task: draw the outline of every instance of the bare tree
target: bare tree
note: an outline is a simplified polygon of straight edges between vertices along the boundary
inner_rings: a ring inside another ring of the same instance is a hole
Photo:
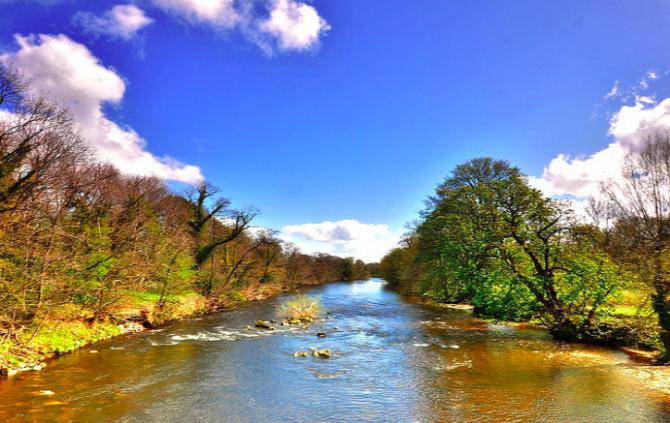
[[[660,338],[666,351],[659,361],[664,363],[670,361],[670,273],[668,267],[668,256],[670,245],[670,134],[666,132],[655,132],[647,135],[643,140],[640,152],[630,152],[626,158],[621,180],[611,181],[604,186],[604,191],[616,210],[618,219],[629,227],[633,226],[635,230],[627,232],[636,239],[629,244],[636,249],[635,260],[642,276],[653,289],[652,304],[658,316],[661,329]]]
[[[69,112],[65,109],[43,98],[31,98],[28,94],[28,87],[18,74],[5,66],[0,66],[0,213],[13,210],[20,206],[21,200],[35,188],[46,174],[47,168],[70,154],[83,152],[86,148],[76,134],[74,123]]]
[[[206,262],[210,259],[217,248],[238,238],[250,224],[257,213],[254,209],[242,210],[230,209],[230,200],[220,197],[216,198],[219,190],[208,182],[204,182],[189,193],[187,201],[190,211],[190,218],[187,223],[189,232],[194,240],[194,269],[201,270]],[[205,294],[209,295],[212,291],[211,281],[204,289]],[[223,226],[225,230],[216,231],[217,224]]]

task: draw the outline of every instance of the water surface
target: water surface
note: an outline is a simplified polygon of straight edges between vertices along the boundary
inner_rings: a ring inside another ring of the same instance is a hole
[[[160,330],[99,343],[52,361],[45,371],[19,375],[0,381],[0,421],[149,422],[301,422],[373,421],[404,422],[516,421],[569,422],[670,422],[670,408],[665,398],[646,388],[620,371],[630,364],[623,354],[596,347],[556,343],[540,331],[499,326],[481,322],[465,311],[439,309],[409,302],[386,288],[380,279],[359,282],[328,284],[310,292],[320,296],[329,314],[323,322],[306,329],[279,327],[273,332],[246,328],[258,319],[274,319],[284,296],[205,318],[180,322]],[[333,359],[292,357],[293,352],[312,347],[333,349]],[[329,334],[326,338],[315,337],[320,330]],[[41,395],[44,390],[52,391],[54,395]]]

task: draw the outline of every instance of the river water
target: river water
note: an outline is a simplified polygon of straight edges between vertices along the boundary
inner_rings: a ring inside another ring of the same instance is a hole
[[[670,421],[670,402],[620,371],[630,365],[625,355],[601,348],[555,343],[541,331],[493,325],[475,319],[466,311],[434,308],[410,302],[384,287],[383,281],[373,279],[368,281],[328,284],[309,292],[320,297],[329,314],[325,320],[306,329],[280,327],[272,332],[246,328],[258,319],[274,319],[285,296],[247,305],[234,311],[177,323],[163,329],[99,343],[52,361],[45,370],[16,376],[0,381],[0,421],[147,422],[332,422],[344,421],[397,422],[657,422]],[[292,357],[293,352],[311,347],[328,348],[335,353],[331,359]],[[329,334],[324,339],[315,336],[320,330]]]

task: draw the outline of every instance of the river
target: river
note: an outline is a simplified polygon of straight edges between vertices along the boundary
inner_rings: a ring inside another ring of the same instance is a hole
[[[309,293],[320,296],[328,313],[327,319],[306,329],[278,327],[274,332],[246,328],[258,319],[273,319],[285,296],[246,305],[234,311],[176,323],[162,329],[99,343],[52,361],[44,371],[17,375],[0,382],[0,421],[147,422],[308,422],[366,421],[375,422],[462,422],[657,422],[670,421],[670,405],[665,399],[619,371],[629,365],[626,355],[601,348],[555,342],[540,331],[489,324],[472,318],[468,311],[441,309],[413,303],[386,288],[381,280],[373,280],[350,283],[333,283],[316,288]],[[311,347],[330,348],[335,355],[330,359],[292,357],[293,352]],[[315,336],[320,330],[329,334],[324,339]]]

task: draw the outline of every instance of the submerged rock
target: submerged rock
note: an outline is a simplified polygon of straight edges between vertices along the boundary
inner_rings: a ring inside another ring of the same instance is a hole
[[[318,349],[314,351],[313,352],[313,356],[317,358],[330,358],[332,357],[332,353],[330,349]]]
[[[306,351],[297,351],[293,353],[294,358],[295,357],[308,357],[309,355],[310,354]]]
[[[325,337],[327,336],[326,333],[322,332],[317,332],[316,336],[319,337]]]

